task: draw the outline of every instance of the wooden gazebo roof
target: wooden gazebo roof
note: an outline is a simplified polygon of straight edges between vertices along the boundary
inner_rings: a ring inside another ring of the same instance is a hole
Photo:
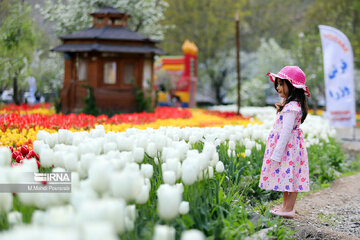
[[[133,31],[126,27],[126,20],[123,27],[122,25],[118,26],[114,25],[96,26],[95,24],[90,28],[67,35],[61,36],[63,44],[52,49],[53,51],[64,52],[113,52],[136,53],[152,53],[160,55],[165,54],[165,52],[154,45],[160,41],[151,39],[139,33]],[[120,12],[116,9],[111,7],[106,7],[91,14],[94,18],[105,16],[115,18],[125,18],[125,20],[131,16]],[[128,44],[132,42],[144,43],[141,45]],[[84,41],[84,43],[79,43],[79,41]]]

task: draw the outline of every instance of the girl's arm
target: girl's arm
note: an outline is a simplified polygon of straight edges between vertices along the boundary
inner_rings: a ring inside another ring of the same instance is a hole
[[[284,154],[284,151],[289,141],[291,135],[291,131],[292,131],[294,126],[295,120],[297,113],[293,111],[288,111],[290,112],[281,113],[283,116],[283,126],[281,132],[280,131],[280,136],[277,143],[273,153],[270,159],[275,161],[280,162]]]

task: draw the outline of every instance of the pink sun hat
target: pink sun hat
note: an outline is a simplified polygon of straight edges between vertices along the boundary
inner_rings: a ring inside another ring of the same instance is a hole
[[[276,77],[277,78],[289,80],[292,85],[296,88],[304,89],[306,97],[310,97],[309,89],[305,84],[306,80],[306,76],[304,72],[297,66],[285,66],[285,67],[281,69],[279,73],[276,74],[269,72],[267,74],[270,78],[271,81],[274,82]]]

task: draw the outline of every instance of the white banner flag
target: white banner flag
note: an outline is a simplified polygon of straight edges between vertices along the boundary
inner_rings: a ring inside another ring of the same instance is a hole
[[[329,26],[319,25],[322,44],[324,65],[325,86],[326,94],[326,109],[327,115],[333,127],[346,127],[355,126],[356,122],[355,96],[354,79],[354,65],[352,47],[347,37],[339,30]]]

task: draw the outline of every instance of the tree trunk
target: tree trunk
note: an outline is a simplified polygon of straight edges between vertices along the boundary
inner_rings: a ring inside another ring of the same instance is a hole
[[[314,115],[318,115],[317,114],[318,105],[316,99],[313,104],[314,108]]]
[[[18,74],[16,74],[13,79],[13,100],[16,105],[19,105],[20,103],[18,93],[17,75]]]
[[[219,84],[216,82],[215,81],[214,86],[216,99],[217,103],[221,105],[223,104],[222,100],[221,91],[221,84]]]

